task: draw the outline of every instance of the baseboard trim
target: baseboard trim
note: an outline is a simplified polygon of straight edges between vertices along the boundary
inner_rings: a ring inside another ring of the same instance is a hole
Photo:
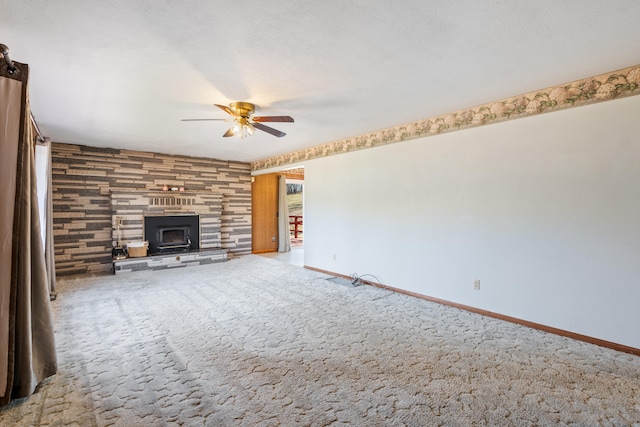
[[[640,349],[592,337],[553,327],[505,315],[474,307],[445,300],[386,285],[384,285],[384,288],[394,292],[452,307],[497,319],[517,324],[534,329],[577,340],[600,346],[622,352],[640,356]],[[305,265],[304,268],[333,276],[340,277],[350,280],[349,276]],[[379,284],[362,279],[362,283],[372,286],[379,286]]]

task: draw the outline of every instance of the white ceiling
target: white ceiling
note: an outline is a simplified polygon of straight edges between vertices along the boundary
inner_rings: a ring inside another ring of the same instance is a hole
[[[32,110],[43,133],[59,142],[246,161],[253,161],[567,82],[640,63],[640,2],[636,0],[401,0],[244,1],[166,0],[0,0],[0,42],[9,46],[12,59],[31,65],[30,93]],[[224,122],[181,122],[181,118],[226,118],[212,103],[227,104],[233,101],[249,101],[258,105],[257,115],[292,115],[297,122],[272,125],[288,134],[282,139],[260,132],[248,139],[221,138],[229,125]]]

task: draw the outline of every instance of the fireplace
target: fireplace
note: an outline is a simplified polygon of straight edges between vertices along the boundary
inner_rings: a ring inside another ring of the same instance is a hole
[[[153,254],[175,252],[183,252],[200,248],[200,234],[199,215],[177,215],[173,216],[144,216],[144,239],[149,242],[149,255]]]

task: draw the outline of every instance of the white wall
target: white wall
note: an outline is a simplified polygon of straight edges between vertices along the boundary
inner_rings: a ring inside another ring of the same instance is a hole
[[[343,274],[373,274],[395,287],[638,348],[640,344],[640,96],[623,99],[305,162],[305,265]],[[481,279],[481,290],[473,290],[473,279]]]

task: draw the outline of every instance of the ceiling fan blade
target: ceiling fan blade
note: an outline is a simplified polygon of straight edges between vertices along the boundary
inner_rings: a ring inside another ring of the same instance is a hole
[[[204,119],[181,119],[181,121],[225,121],[229,119],[221,119],[211,118],[208,118]]]
[[[253,115],[252,120],[256,122],[294,122],[293,118],[289,116],[254,116]]]
[[[218,104],[214,104],[215,106],[229,114],[235,117],[236,116],[235,112],[228,107],[223,105]]]
[[[262,124],[257,122],[256,123],[252,123],[253,127],[255,127],[255,128],[271,134],[277,137],[283,137],[287,134],[286,133]]]
[[[231,137],[235,135],[235,134],[232,129],[233,128],[229,128],[223,136],[224,137]]]

